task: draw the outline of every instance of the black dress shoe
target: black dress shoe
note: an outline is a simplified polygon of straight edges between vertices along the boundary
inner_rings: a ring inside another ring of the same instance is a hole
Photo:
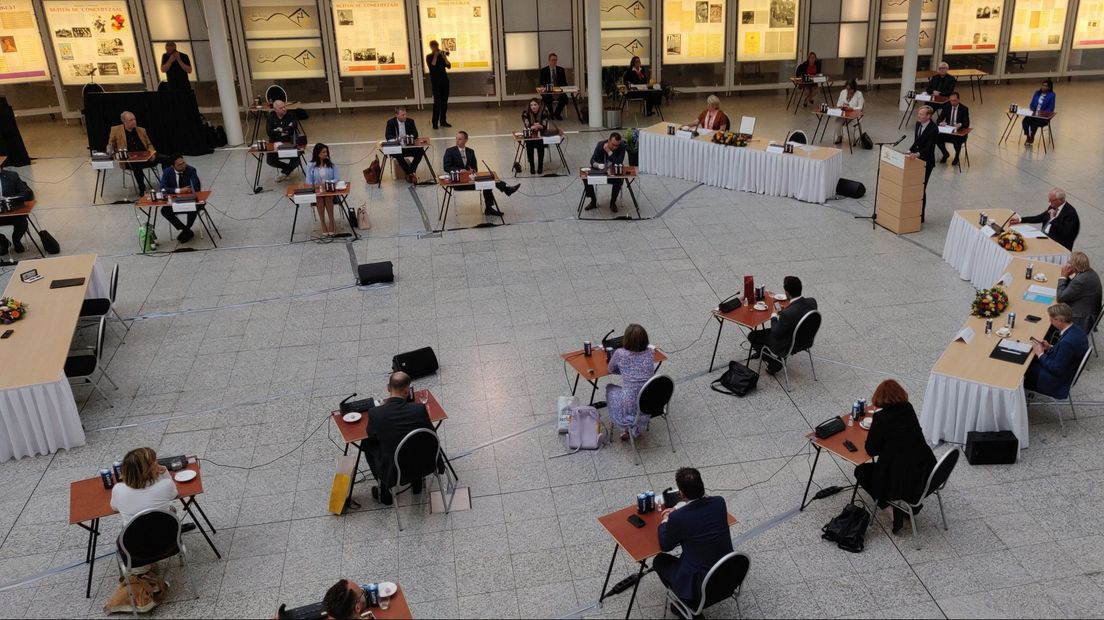
[[[179,234],[176,239],[181,243],[185,243],[189,241],[194,237],[194,232],[190,229],[183,229]]]
[[[0,235],[0,255],[4,255],[8,254],[10,244],[8,240],[4,235]]]
[[[618,207],[616,203],[615,202],[611,202],[609,206],[611,212],[616,213],[618,212]]]
[[[940,158],[940,163],[946,163],[949,157],[949,155],[943,155],[941,159]]]
[[[372,498],[385,505],[393,505],[393,496],[388,492],[381,493],[379,486],[373,486],[371,490]]]
[[[952,160],[951,165],[954,166],[960,166],[960,161],[956,156],[956,158]]]
[[[761,357],[760,351],[756,350],[753,350],[750,355],[748,359],[751,360],[759,359],[760,355]]]
[[[508,197],[514,194],[520,188],[520,184],[516,184],[512,186],[507,186],[503,191],[504,195]]]
[[[586,205],[585,210],[589,211],[597,209],[598,206],[596,200],[592,200]]]
[[[439,128],[439,125],[435,123],[435,124],[432,125],[432,128],[436,130],[437,129]]]
[[[20,238],[13,238],[12,245],[13,248],[16,253],[21,253],[25,251],[25,249],[22,243]]]
[[[440,125],[443,127],[450,128],[452,127],[452,125],[444,121],[441,121]]]

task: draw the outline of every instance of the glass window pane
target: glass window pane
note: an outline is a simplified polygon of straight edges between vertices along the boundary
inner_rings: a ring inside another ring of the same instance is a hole
[[[33,7],[31,0],[15,0],[6,5],[4,12],[0,14],[0,28],[3,32],[0,66],[0,84],[19,84],[35,81],[50,81],[50,73]],[[53,98],[56,104],[56,93]]]
[[[146,19],[149,29],[150,40],[161,41],[181,41],[189,39],[188,25],[182,0],[145,0]],[[160,58],[160,54],[156,54],[155,58]]]
[[[314,2],[302,3],[291,0],[241,0],[241,18],[246,39],[308,38],[320,36],[320,30],[317,7]]]
[[[178,51],[183,54],[186,54],[191,63],[193,69],[192,73],[188,75],[189,81],[194,83],[200,79],[200,72],[199,63],[192,47],[191,43],[185,40],[176,41]],[[165,46],[164,42],[158,41],[152,42],[152,54],[156,67],[157,76],[160,81],[166,81],[167,78],[160,65],[162,57],[165,52]],[[208,71],[205,77],[208,79],[214,79],[213,68],[208,58]]]
[[[189,33],[193,40],[209,40],[209,34],[205,16],[202,5],[202,0],[184,0],[185,14],[188,21]],[[225,21],[226,12],[224,9],[223,13]]]
[[[809,50],[817,53],[818,58],[825,59],[830,59],[835,58],[837,54],[839,33],[839,25],[835,23],[828,24],[811,24],[809,34]]]
[[[881,21],[907,21],[908,17],[909,2],[900,0],[881,0]],[[937,5],[935,0],[922,0],[921,19],[926,20],[935,19],[937,15]]]
[[[508,71],[516,71],[540,69],[542,65],[540,61],[539,38],[537,32],[521,32],[517,33],[506,33],[505,37],[506,51],[506,67]]]
[[[639,56],[644,64],[648,66],[651,55],[651,28],[629,29],[603,29],[601,35],[602,59],[602,66],[609,66],[628,67],[632,56]]]
[[[511,0],[502,4],[504,32],[517,32],[536,31],[540,27],[538,23],[537,0]]]
[[[333,3],[333,15],[339,71],[339,75],[347,77],[361,76],[371,78],[386,75],[408,75],[411,71],[411,62],[409,56],[405,7],[401,2],[380,2],[376,0],[340,0]]]
[[[903,56],[906,45],[907,22],[901,21],[882,22],[879,32],[878,51],[878,56]],[[935,21],[922,21],[919,36],[919,52],[920,56],[931,55],[934,51]]]
[[[680,64],[724,63],[725,44],[724,40],[725,26],[724,3],[689,0],[669,0],[664,4],[663,27],[664,41],[662,59],[664,66]]]
[[[841,16],[841,0],[819,0],[811,3],[810,10],[810,22],[814,24],[819,23],[833,23],[838,22]]]
[[[557,53],[557,66],[564,67],[570,82],[574,66],[572,43],[572,34],[570,30],[562,31],[544,31],[539,33],[539,66],[546,66],[549,53]]]
[[[1076,21],[1073,49],[1095,49],[1104,48],[1104,0],[1081,0]]]
[[[844,0],[841,12],[840,20],[845,22],[856,21],[861,21],[865,22],[869,20],[870,0]],[[933,0],[924,0],[924,4],[925,8],[935,5]]]
[[[452,67],[449,71],[450,97],[465,96],[492,96],[496,93],[492,59],[492,46],[490,32],[490,14],[487,0],[471,0],[461,3],[444,0],[418,0],[422,40],[421,44],[422,54],[429,54],[429,41],[437,39],[441,48],[448,52]],[[426,93],[432,92],[428,77],[428,68],[423,59],[419,57]]]
[[[842,58],[864,58],[866,54],[866,48],[868,28],[868,24],[864,22],[862,23],[845,23],[840,25],[839,50],[839,56]]]
[[[572,28],[572,16],[573,10],[565,10],[565,4],[564,0],[538,0],[538,19],[539,29],[544,30],[566,30],[570,31]],[[510,2],[505,2],[502,4],[513,4]],[[573,8],[573,3],[569,4]]]

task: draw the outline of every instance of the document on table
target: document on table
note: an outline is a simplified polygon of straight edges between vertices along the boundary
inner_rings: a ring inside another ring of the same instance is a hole
[[[1012,227],[1012,229],[1019,233],[1026,238],[1033,238],[1037,239],[1042,238],[1047,238],[1047,235],[1037,228],[1030,225],[1020,224]]]
[[[940,125],[938,128],[940,134],[951,134],[955,132],[956,128],[950,125]]]
[[[1001,339],[998,345],[1000,348],[1017,353],[1025,353],[1031,351],[1031,347],[1030,343],[1025,343],[1018,341],[1007,339]]]
[[[1028,290],[1024,295],[1025,300],[1048,305],[1053,304],[1056,298],[1057,293],[1056,288],[1050,287],[1046,287],[1035,284],[1029,286]]]
[[[932,95],[925,93],[918,93],[914,96],[916,101],[924,102],[928,102],[932,101]]]
[[[1032,109],[1026,108],[1021,107],[1016,110],[1016,114],[1022,116],[1032,116],[1033,114]]]
[[[830,108],[826,111],[828,116],[837,117],[841,117],[844,115],[844,111],[840,108]]]

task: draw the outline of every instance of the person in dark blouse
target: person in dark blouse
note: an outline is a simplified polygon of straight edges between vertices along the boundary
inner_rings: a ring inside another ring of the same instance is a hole
[[[815,97],[818,87],[813,83],[812,78],[822,74],[820,61],[815,53],[810,51],[806,61],[798,65],[795,72],[795,76],[804,82],[801,87],[803,91],[804,98],[803,105],[807,106],[815,103]]]
[[[631,59],[630,66],[623,76],[623,82],[628,87],[632,85],[640,85],[649,86],[648,90],[643,90],[640,95],[633,95],[644,99],[645,105],[645,116],[651,116],[655,114],[655,108],[661,103],[662,95],[661,91],[652,89],[649,85],[650,79],[648,71],[642,66],[642,62],[639,56],[635,56]],[[637,92],[630,89],[628,93],[633,93]]]
[[[534,97],[528,103],[521,115],[523,127],[530,130],[530,139],[525,139],[525,144],[530,174],[543,174],[544,153],[545,147],[542,138],[562,133],[554,122],[548,108],[543,105],[541,99]]]

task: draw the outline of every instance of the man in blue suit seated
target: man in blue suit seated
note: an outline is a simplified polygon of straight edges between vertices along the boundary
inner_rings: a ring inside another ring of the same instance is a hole
[[[1067,397],[1080,364],[1089,348],[1088,336],[1080,326],[1073,324],[1073,315],[1071,307],[1063,302],[1049,306],[1047,310],[1051,325],[1057,334],[1054,344],[1032,339],[1032,345],[1036,358],[1030,365],[1026,373],[1024,383],[1025,388],[1058,399]]]
[[[187,164],[183,156],[178,154],[173,156],[171,160],[171,166],[164,169],[161,178],[161,188],[167,194],[195,193],[201,190],[201,183],[195,168]],[[177,238],[179,242],[184,243],[193,238],[194,234],[191,229],[202,206],[197,206],[197,210],[187,213],[186,224],[180,221],[171,204],[161,207],[161,214],[174,228],[180,232]]]
[[[658,532],[660,547],[664,552],[654,558],[653,567],[663,584],[675,593],[682,600],[695,607],[698,603],[702,581],[714,564],[733,550],[730,536],[726,503],[722,497],[705,496],[705,488],[699,470],[683,466],[676,473],[676,483],[683,501],[664,510]],[[668,552],[679,546],[683,547],[681,556],[672,556]]]

